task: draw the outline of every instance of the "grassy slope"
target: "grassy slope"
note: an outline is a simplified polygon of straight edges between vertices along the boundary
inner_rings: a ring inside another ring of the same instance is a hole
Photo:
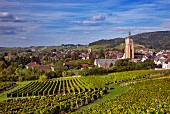
[[[93,107],[99,104],[112,99],[117,96],[121,95],[123,93],[128,91],[130,87],[128,86],[120,87],[114,84],[110,85],[109,87],[113,89],[109,90],[109,93],[103,97],[88,105],[82,107],[77,110],[78,111],[72,112],[75,113],[79,113],[79,111],[84,110],[82,109]]]
[[[92,49],[92,51],[99,51],[101,49],[107,49],[105,48],[109,45],[108,44],[104,44],[102,45],[96,45],[90,46]]]

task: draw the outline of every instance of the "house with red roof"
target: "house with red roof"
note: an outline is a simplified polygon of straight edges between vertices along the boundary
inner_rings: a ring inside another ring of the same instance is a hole
[[[28,70],[28,68],[39,67],[41,65],[35,62],[31,62],[29,63],[25,66]]]
[[[25,69],[32,68],[36,67],[41,69],[45,71],[54,71],[54,67],[46,65],[41,65],[35,62],[32,62],[28,63],[25,67],[27,68]]]
[[[161,64],[162,65],[167,59],[167,57],[160,54],[161,55],[156,56],[154,59],[154,63],[158,65]]]
[[[81,64],[81,67],[84,68],[88,68],[90,66],[87,64]]]
[[[163,61],[162,68],[165,69],[170,69],[170,57],[166,59],[164,63]]]

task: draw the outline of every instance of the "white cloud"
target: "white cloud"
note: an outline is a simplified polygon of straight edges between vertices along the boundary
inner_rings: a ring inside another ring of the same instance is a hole
[[[0,18],[9,17],[11,17],[11,14],[8,12],[0,12]]]
[[[13,16],[11,13],[7,12],[0,12],[0,21],[5,22],[25,22],[25,20],[18,17]]]
[[[156,0],[156,2],[163,4],[170,4],[170,1],[168,0]]]
[[[84,34],[90,34],[92,32],[88,31],[84,31]]]
[[[96,21],[104,21],[105,20],[105,16],[101,15],[96,15],[98,16],[93,16],[91,19],[91,20]]]
[[[28,38],[26,37],[19,37],[24,40]]]
[[[82,26],[96,26],[105,25],[112,24],[110,22],[106,22],[105,20],[105,16],[101,15],[94,15],[96,16],[92,16],[90,19],[79,21],[81,20],[73,21],[72,20],[71,24],[76,24]]]
[[[83,26],[72,26],[68,28],[67,27],[66,31],[75,31],[79,30],[84,31],[97,31],[101,30],[101,27],[99,26],[93,26],[89,27]]]
[[[122,24],[120,25],[131,23],[132,25],[135,21],[136,22],[140,24],[140,22],[144,21],[144,20],[149,22],[151,21],[150,20],[154,20],[153,22],[160,21],[160,20],[162,16],[163,15],[167,15],[167,12],[165,11],[160,10],[159,8],[160,6],[158,4],[154,3],[150,4],[130,4],[130,5],[128,4],[124,6],[121,7],[122,11],[118,10],[117,10],[113,12],[108,13],[107,21],[112,22],[114,22],[118,24]],[[152,23],[152,21],[151,22]]]
[[[73,21],[70,23],[75,24],[88,26],[96,26],[100,24],[101,22],[89,20],[86,20],[82,21]]]

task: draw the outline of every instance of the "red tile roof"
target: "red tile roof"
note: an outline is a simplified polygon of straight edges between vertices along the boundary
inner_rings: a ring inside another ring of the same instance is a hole
[[[35,62],[31,62],[29,63],[25,66],[32,67],[37,67],[41,65]]]
[[[90,66],[87,64],[81,64],[83,68],[86,68]]]
[[[40,65],[39,68],[45,71],[51,70],[51,66],[44,65]]]
[[[53,70],[51,68],[51,66],[43,65],[41,65],[35,62],[31,62],[26,65],[28,67],[34,68],[32,67],[37,67],[45,71],[49,70]]]
[[[75,65],[75,62],[66,62],[62,65]]]
[[[167,65],[169,61],[170,63],[170,58],[169,58],[168,59],[167,58],[165,62]]]

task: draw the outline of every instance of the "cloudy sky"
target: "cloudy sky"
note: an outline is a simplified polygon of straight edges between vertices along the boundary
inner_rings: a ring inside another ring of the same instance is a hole
[[[110,39],[118,37],[126,37],[130,28],[132,35],[135,34],[145,32],[155,31],[170,30],[170,0],[0,0],[0,47],[20,47],[35,46],[39,46],[46,45],[44,46],[67,44],[87,44],[94,41],[102,39]]]

